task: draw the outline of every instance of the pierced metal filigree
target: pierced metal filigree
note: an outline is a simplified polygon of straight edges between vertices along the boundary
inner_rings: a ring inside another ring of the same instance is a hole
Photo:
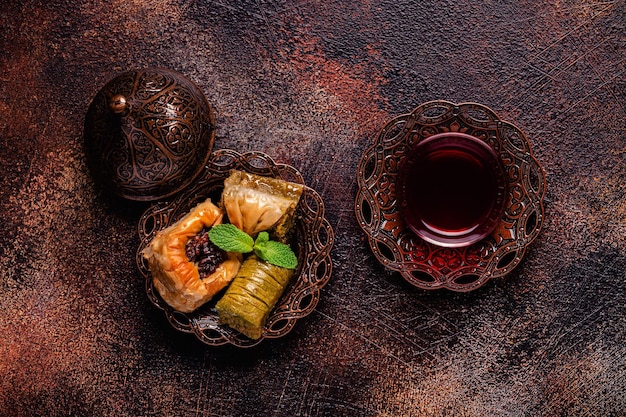
[[[455,291],[470,291],[484,285],[489,279],[504,276],[519,264],[528,246],[539,234],[544,218],[543,200],[545,193],[545,174],[533,155],[527,138],[519,128],[500,119],[491,109],[476,103],[455,104],[445,101],[433,101],[421,105],[411,113],[394,118],[380,131],[373,145],[365,151],[359,164],[357,175],[358,189],[355,204],[356,218],[367,236],[371,249],[376,257],[385,267],[398,272],[411,284],[422,289],[446,288]],[[469,246],[458,248],[439,247],[423,240],[409,230],[400,214],[395,196],[395,187],[398,170],[409,150],[422,139],[442,132],[461,132],[477,137],[491,146],[499,156],[505,169],[508,185],[508,194],[505,211],[496,229],[484,239]]]
[[[209,197],[216,203],[220,200],[224,180],[232,169],[236,169],[304,184],[301,174],[289,165],[277,164],[268,156],[258,151],[242,154],[229,150],[218,150],[211,155],[204,170],[191,186],[172,200],[154,204],[142,216],[138,225],[138,231],[141,242],[136,255],[136,261],[140,272],[145,279],[146,289],[149,300],[157,307],[162,310],[173,327],[181,331],[195,334],[199,340],[208,345],[230,344],[241,347],[253,346],[266,338],[277,338],[286,335],[294,326],[297,320],[310,314],[318,303],[321,289],[330,279],[332,268],[330,253],[334,240],[334,232],[328,221],[324,217],[324,205],[320,195],[306,185],[296,212],[295,233],[293,246],[299,260],[298,268],[285,292],[271,313],[260,340],[253,340],[219,323],[214,299],[192,313],[178,313],[163,301],[154,287],[147,263],[141,253],[158,231],[172,224],[183,216],[193,207]]]

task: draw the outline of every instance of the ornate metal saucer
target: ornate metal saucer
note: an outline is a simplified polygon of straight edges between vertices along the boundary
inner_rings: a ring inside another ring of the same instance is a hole
[[[297,320],[310,314],[318,303],[321,289],[330,279],[332,268],[330,253],[334,240],[334,233],[329,223],[324,217],[324,200],[312,189],[306,186],[296,212],[295,235],[293,246],[299,260],[299,265],[287,289],[273,310],[266,324],[264,332],[260,339],[252,340],[229,328],[218,323],[218,316],[214,307],[215,301],[211,301],[192,313],[187,314],[175,311],[163,301],[154,287],[148,265],[141,252],[149,243],[157,232],[178,220],[194,206],[209,197],[215,202],[219,202],[225,179],[233,168],[257,174],[281,178],[288,181],[304,184],[301,174],[292,166],[276,163],[267,155],[257,152],[241,154],[231,150],[217,150],[211,154],[203,171],[190,186],[171,200],[153,204],[142,216],[137,227],[141,241],[136,256],[137,265],[145,281],[148,297],[153,304],[164,312],[169,322],[176,330],[195,334],[198,339],[208,345],[230,344],[240,347],[251,347],[264,339],[283,337],[293,328]]]
[[[546,187],[544,172],[532,153],[528,140],[522,131],[510,123],[501,120],[492,109],[476,103],[455,104],[447,101],[433,101],[420,105],[412,113],[399,116],[388,122],[379,133],[373,145],[365,151],[359,164],[357,175],[358,189],[355,204],[356,218],[367,236],[371,249],[378,260],[386,267],[400,273],[405,280],[416,287],[429,290],[442,288],[465,292],[478,288],[491,279],[504,276],[519,264],[529,244],[539,235],[544,217],[543,201]],[[497,227],[490,235],[469,246],[457,248],[440,247],[423,240],[409,230],[400,214],[395,189],[398,169],[413,146],[423,139],[444,132],[459,132],[471,135],[484,141],[497,153],[504,167],[508,184],[508,193],[504,212]]]

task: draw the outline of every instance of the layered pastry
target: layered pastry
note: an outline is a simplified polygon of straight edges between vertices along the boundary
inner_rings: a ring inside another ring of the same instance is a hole
[[[220,323],[225,324],[252,339],[257,339],[261,336],[270,313],[281,296],[294,273],[294,270],[273,265],[252,255],[245,260],[237,275],[225,293],[216,304]]]
[[[253,237],[259,232],[269,230],[273,239],[286,243],[288,242],[293,225],[295,210],[304,189],[303,185],[274,178],[261,176],[237,170],[233,170],[224,183],[224,190],[222,194],[221,203],[227,214],[229,222]]]
[[[193,311],[211,299],[231,282],[239,270],[242,260],[242,254],[222,251],[208,239],[208,230],[215,225],[220,224],[223,218],[223,211],[208,199],[195,207],[177,222],[157,233],[153,240],[143,251],[143,256],[147,259],[155,287],[165,302],[178,311],[187,313]]]
[[[289,182],[279,179],[264,177],[235,170],[225,181],[225,186],[222,196],[222,204],[226,211],[230,222],[250,235],[254,235],[262,231],[268,231],[274,239],[288,244],[292,234],[296,208],[304,189],[303,185]],[[283,268],[267,262],[252,254],[245,260],[233,281],[216,305],[220,323],[230,327],[253,339],[260,338],[270,313],[285,290],[294,273],[294,269]]]

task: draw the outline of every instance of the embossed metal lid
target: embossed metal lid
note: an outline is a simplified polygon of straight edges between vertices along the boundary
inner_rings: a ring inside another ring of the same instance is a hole
[[[84,129],[85,148],[90,169],[94,178],[108,190],[124,198],[139,201],[155,201],[172,195],[189,185],[202,170],[213,148],[215,132],[213,112],[202,91],[192,82],[180,73],[165,69],[145,69],[125,72],[106,84],[93,100],[86,114]]]

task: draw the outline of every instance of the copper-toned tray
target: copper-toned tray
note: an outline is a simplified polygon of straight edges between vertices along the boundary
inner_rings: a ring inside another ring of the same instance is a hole
[[[257,152],[241,154],[231,150],[218,150],[211,155],[204,170],[192,185],[171,201],[158,203],[150,207],[142,216],[137,227],[141,241],[136,256],[137,265],[145,281],[148,298],[158,308],[162,310],[173,327],[183,332],[194,333],[198,339],[208,345],[230,344],[241,347],[249,347],[257,344],[264,339],[282,337],[292,330],[297,320],[310,314],[318,303],[321,289],[330,279],[332,268],[330,253],[334,240],[334,233],[329,223],[324,217],[324,205],[320,196],[312,189],[306,186],[296,211],[295,236],[292,246],[299,259],[299,265],[287,289],[271,313],[260,340],[253,340],[219,323],[214,299],[190,314],[177,312],[163,301],[154,287],[148,265],[141,252],[149,243],[157,232],[178,220],[194,206],[209,197],[215,202],[219,202],[224,180],[233,168],[261,175],[281,178],[288,181],[305,184],[301,175],[294,167],[276,163],[267,155]]]
[[[433,101],[420,105],[412,113],[395,117],[380,131],[373,145],[365,151],[359,164],[357,175],[358,189],[355,204],[356,218],[367,236],[371,249],[376,257],[385,267],[398,272],[411,284],[422,289],[434,289],[445,288],[456,291],[471,291],[483,285],[490,279],[506,275],[519,264],[529,244],[539,235],[544,217],[543,201],[546,187],[544,172],[532,153],[529,143],[524,133],[512,124],[501,120],[494,111],[482,105],[474,103],[455,104],[447,101]],[[479,138],[491,146],[502,161],[508,181],[508,195],[504,212],[498,226],[489,236],[469,246],[458,248],[439,247],[423,240],[407,228],[400,214],[395,189],[398,169],[411,148],[422,139],[443,132],[462,132]]]

